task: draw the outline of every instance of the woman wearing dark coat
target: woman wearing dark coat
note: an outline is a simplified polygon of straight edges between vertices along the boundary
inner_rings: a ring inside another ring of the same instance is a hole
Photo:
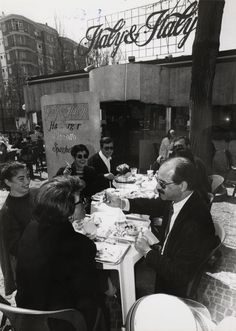
[[[98,307],[103,306],[103,297],[100,292],[97,280],[97,272],[95,264],[96,246],[92,240],[82,234],[75,232],[71,223],[74,219],[78,220],[84,218],[84,212],[83,203],[80,195],[83,188],[83,183],[78,177],[68,176],[61,176],[55,178],[50,181],[45,183],[40,188],[36,200],[36,205],[31,223],[27,226],[19,245],[18,261],[16,274],[17,286],[17,290],[16,301],[18,306],[31,309],[46,310],[53,310],[69,308],[77,309],[83,313],[86,321],[88,330],[92,330],[98,311]],[[62,325],[57,325],[55,330],[70,330]]]
[[[57,171],[56,176],[65,175],[79,176],[80,179],[84,180],[86,186],[83,191],[84,196],[89,198],[98,191],[96,189],[96,184],[97,176],[94,168],[90,166],[87,165],[87,161],[89,156],[89,151],[88,149],[85,145],[81,144],[77,144],[79,145],[74,145],[71,149],[71,156],[72,156],[74,160],[72,164],[65,167],[62,167]]]

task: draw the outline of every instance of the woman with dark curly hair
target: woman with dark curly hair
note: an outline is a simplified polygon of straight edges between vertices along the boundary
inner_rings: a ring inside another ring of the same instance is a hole
[[[79,145],[74,145],[71,149],[71,156],[72,156],[74,160],[72,164],[70,166],[69,164],[65,167],[61,167],[57,172],[56,176],[63,175],[68,175],[77,176],[81,179],[84,180],[86,185],[83,192],[84,196],[89,198],[94,194],[97,192],[96,187],[96,180],[97,176],[94,168],[90,166],[87,165],[88,158],[89,156],[89,151],[88,149],[85,145],[81,144],[77,144]]]
[[[44,310],[52,310],[70,308],[75,308],[82,312],[85,318],[88,330],[92,330],[99,310],[98,308],[103,305],[103,295],[100,293],[97,278],[97,272],[95,263],[96,249],[94,242],[87,237],[74,231],[72,221],[75,219],[79,220],[84,218],[84,214],[83,201],[81,193],[84,187],[83,183],[78,177],[72,176],[59,176],[43,184],[40,188],[36,198],[36,206],[34,210],[32,220],[26,229],[20,242],[16,275],[17,287],[16,301],[18,306],[26,308]],[[56,325],[56,330],[69,330],[66,326]]]

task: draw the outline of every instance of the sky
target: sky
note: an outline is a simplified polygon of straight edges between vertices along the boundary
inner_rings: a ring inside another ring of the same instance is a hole
[[[3,11],[5,15],[12,14],[17,14],[22,15],[34,21],[42,23],[48,23],[48,25],[55,28],[57,23],[59,33],[78,42],[85,36],[87,26],[87,20],[95,17],[106,15],[120,11],[156,2],[155,0],[83,0],[6,0],[0,0],[0,14],[1,16]],[[236,0],[225,0],[225,5],[223,17],[220,44],[220,50],[236,49]],[[191,47],[190,50],[185,52],[191,52]]]

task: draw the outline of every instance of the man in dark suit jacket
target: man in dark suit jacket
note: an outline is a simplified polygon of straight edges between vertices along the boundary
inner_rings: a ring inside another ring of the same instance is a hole
[[[100,141],[100,151],[91,156],[88,161],[88,166],[90,166],[94,168],[97,174],[96,187],[97,192],[101,191],[107,188],[111,187],[112,181],[114,179],[115,167],[114,160],[113,162],[112,156],[114,148],[113,140],[109,137],[103,137]]]
[[[195,190],[195,174],[196,170],[194,164],[189,160],[180,157],[176,157],[168,160],[160,167],[157,178],[157,188],[159,192],[160,198],[154,199],[133,199],[117,201],[117,197],[109,196],[109,205],[116,206],[119,202],[123,209],[133,213],[147,214],[153,216],[163,218],[158,237],[159,243],[153,246],[150,245],[145,235],[137,239],[135,247],[145,258],[146,264],[155,270],[157,274],[155,291],[183,297],[186,297],[188,285],[201,263],[218,242],[219,238],[215,236],[215,230],[211,215],[207,206]]]

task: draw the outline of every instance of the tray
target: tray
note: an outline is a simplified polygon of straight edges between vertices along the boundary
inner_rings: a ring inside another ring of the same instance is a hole
[[[125,244],[121,243],[114,243],[102,242],[99,241],[95,242],[97,248],[97,252],[96,261],[98,262],[102,262],[114,264],[119,264],[123,259],[128,251],[130,247],[130,244],[126,243]]]

